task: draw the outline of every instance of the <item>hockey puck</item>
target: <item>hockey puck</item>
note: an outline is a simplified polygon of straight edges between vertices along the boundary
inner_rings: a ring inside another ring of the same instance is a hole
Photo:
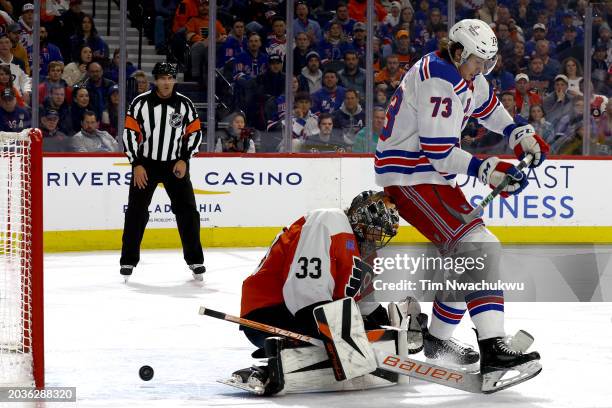
[[[140,378],[145,381],[148,381],[152,379],[154,375],[154,371],[152,367],[145,365],[140,368],[139,373]]]

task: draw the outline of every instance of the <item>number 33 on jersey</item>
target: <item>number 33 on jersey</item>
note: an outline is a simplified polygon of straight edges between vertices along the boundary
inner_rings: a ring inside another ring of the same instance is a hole
[[[282,231],[277,237],[255,272],[243,282],[242,292],[241,317],[256,309],[285,303],[290,312],[294,314],[299,310],[318,302],[336,300],[357,294],[361,281],[361,270],[357,267],[360,256],[356,238],[344,212],[339,209],[319,209],[310,212]]]

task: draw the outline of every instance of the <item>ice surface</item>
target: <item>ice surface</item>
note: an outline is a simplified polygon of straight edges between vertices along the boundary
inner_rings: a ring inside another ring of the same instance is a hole
[[[78,404],[46,404],[51,407],[188,407],[192,406],[241,407],[382,407],[524,407],[612,407],[612,390],[609,373],[612,363],[612,303],[506,303],[506,331],[511,334],[521,327],[535,336],[534,348],[542,354],[543,372],[533,380],[493,395],[474,395],[437,385],[414,381],[409,384],[382,389],[357,392],[292,395],[270,398],[251,396],[214,381],[253,363],[250,354],[254,349],[234,324],[198,315],[199,305],[234,314],[239,312],[241,283],[255,268],[266,250],[261,249],[211,249],[206,251],[207,272],[203,284],[194,282],[179,251],[143,251],[140,263],[127,286],[119,274],[118,252],[48,254],[45,258],[46,381],[48,386],[77,386]],[[455,334],[462,340],[475,345],[469,319],[465,318]],[[142,365],[151,365],[155,371],[154,379],[146,383],[139,378],[138,371]],[[423,304],[423,310],[430,314],[430,304]]]

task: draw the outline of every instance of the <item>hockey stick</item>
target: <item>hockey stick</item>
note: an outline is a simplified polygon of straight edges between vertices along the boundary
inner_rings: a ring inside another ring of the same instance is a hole
[[[378,367],[384,370],[447,386],[469,392],[476,393],[482,393],[483,378],[480,374],[470,373],[443,367],[390,353],[375,348],[374,350]],[[287,330],[220,312],[200,306],[199,314],[239,324],[265,332],[305,342],[315,346],[323,348],[325,344],[320,340]],[[376,330],[373,332],[380,332],[385,330]],[[370,338],[370,331],[367,336]]]
[[[506,175],[503,181],[490,193],[468,214],[464,214],[456,212],[456,215],[460,217],[466,225],[482,215],[485,207],[499,195],[506,186],[513,180],[510,175]],[[529,154],[524,157],[522,161],[516,166],[517,170],[521,171],[531,163],[533,159],[533,155]]]

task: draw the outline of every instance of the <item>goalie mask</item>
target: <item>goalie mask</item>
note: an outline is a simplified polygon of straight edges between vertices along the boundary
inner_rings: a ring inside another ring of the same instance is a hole
[[[377,250],[384,247],[397,232],[399,225],[399,216],[397,211],[384,192],[364,191],[353,199],[350,207],[346,212],[353,230],[358,240],[368,242],[374,244]]]
[[[464,19],[453,25],[449,33],[449,41],[461,44],[463,48],[459,65],[464,64],[471,54],[484,60],[484,68],[482,72],[483,76],[489,74],[496,65],[498,48],[497,39],[495,34],[489,25],[482,21],[477,19]]]

